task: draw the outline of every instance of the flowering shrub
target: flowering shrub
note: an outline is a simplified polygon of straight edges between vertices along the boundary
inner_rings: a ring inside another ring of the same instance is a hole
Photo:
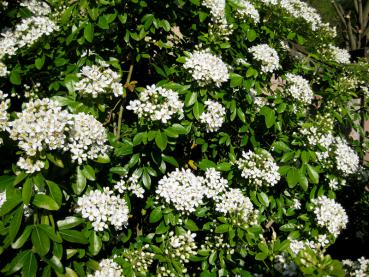
[[[75,1],[53,0],[44,1],[21,0],[17,1],[0,1],[0,13],[3,28],[0,32],[0,276],[266,276],[270,275],[343,276],[365,276],[368,272],[368,260],[364,257],[357,261],[341,261],[330,256],[330,248],[353,223],[352,218],[339,197],[343,189],[356,189],[367,180],[367,169],[361,162],[366,150],[365,141],[354,141],[347,133],[352,129],[362,136],[366,133],[358,123],[365,115],[366,104],[359,108],[354,99],[368,97],[367,80],[353,69],[348,52],[333,45],[335,30],[321,20],[317,12],[302,0],[207,0],[173,1],[117,0]]]

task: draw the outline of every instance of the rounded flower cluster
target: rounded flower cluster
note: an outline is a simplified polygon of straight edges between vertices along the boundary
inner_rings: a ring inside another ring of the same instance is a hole
[[[72,160],[76,161],[80,164],[84,161],[97,159],[100,156],[108,155],[109,146],[105,144],[107,141],[107,134],[105,129],[102,124],[98,121],[91,115],[83,113],[78,113],[80,114],[73,115],[73,124],[70,131],[67,146],[72,155]]]
[[[155,254],[147,251],[149,248],[149,244],[145,244],[141,249],[127,250],[123,253],[124,259],[127,262],[131,264],[134,271],[140,273],[147,273],[149,269],[149,268],[154,261]]]
[[[253,206],[249,198],[244,196],[241,190],[232,188],[227,191],[222,195],[218,197],[216,205],[215,210],[226,215],[228,214],[235,215],[241,219],[241,223],[256,224],[257,222],[255,217],[257,213],[254,211]]]
[[[245,152],[242,153],[242,158],[236,161],[238,167],[241,171],[241,176],[246,179],[252,184],[258,187],[263,186],[273,186],[277,184],[280,179],[279,168],[275,162],[272,156],[268,152],[263,150],[259,153],[255,153],[251,151]]]
[[[349,53],[346,49],[342,49],[332,45],[328,45],[328,48],[322,51],[322,52],[326,54],[337,63],[346,64],[350,63],[350,59],[351,57]]]
[[[104,259],[100,261],[99,266],[99,270],[95,271],[93,275],[92,274],[88,274],[87,277],[120,277],[124,276],[123,273],[122,268],[115,262],[111,259]]]
[[[355,151],[348,146],[346,142],[339,138],[336,138],[337,142],[335,146],[335,155],[336,165],[337,169],[341,171],[344,175],[349,175],[354,173],[358,171],[359,169],[359,158]]]
[[[213,132],[217,131],[221,127],[223,123],[225,118],[226,112],[225,108],[219,103],[211,100],[206,100],[205,103],[206,108],[206,112],[202,113],[200,117],[200,122],[204,124],[206,124],[206,131],[209,132]]]
[[[44,150],[48,150],[65,149],[66,134],[69,129],[70,115],[67,111],[63,111],[61,107],[55,102],[47,98],[44,99],[32,101],[26,104],[25,107],[21,113],[17,113],[17,119],[8,123],[8,130],[11,139],[18,141],[18,146],[29,156],[34,156],[38,153]]]
[[[219,87],[220,87],[222,83],[226,82],[229,78],[228,66],[219,58],[211,53],[210,50],[201,50],[199,51],[194,51],[186,60],[184,67],[186,69],[191,73],[193,78],[198,82],[200,86],[206,86],[204,85],[214,84]]]
[[[84,96],[92,96],[94,99],[101,95],[108,94],[114,94],[115,97],[120,97],[123,93],[123,87],[121,83],[121,76],[116,72],[110,69],[108,64],[104,61],[99,61],[99,65],[84,66],[79,74],[80,77],[84,77],[80,81],[75,84],[75,90]]]
[[[225,15],[225,11],[226,1],[224,0],[205,0],[203,1],[202,2],[202,6],[203,5],[209,9],[211,14],[214,19],[219,21],[223,19]]]
[[[243,0],[237,0],[239,1],[235,2],[237,5],[236,13],[236,17],[240,18],[241,19],[251,18],[254,22],[255,23],[259,23],[260,19],[260,16],[258,10],[255,8],[253,4],[252,5],[249,1]]]
[[[268,44],[260,44],[249,48],[249,52],[252,54],[254,59],[261,62],[261,70],[265,73],[269,73],[273,72],[279,68],[280,66],[279,61],[279,57],[277,51],[269,46]]]
[[[313,211],[316,217],[317,224],[322,227],[325,227],[334,237],[338,236],[342,229],[345,229],[348,222],[348,218],[346,213],[343,207],[339,204],[335,202],[335,200],[327,198],[326,196],[321,196],[311,201],[315,206]]]
[[[220,172],[217,171],[213,168],[208,168],[205,173],[204,182],[205,191],[204,194],[209,198],[215,199],[216,197],[224,192],[225,192],[228,187],[228,181],[222,177]]]
[[[170,256],[174,259],[179,258],[182,264],[187,263],[189,262],[189,258],[193,255],[196,255],[196,251],[197,247],[195,240],[196,235],[195,233],[191,233],[191,231],[187,231],[186,233],[180,235],[176,235],[172,232],[169,233],[169,249],[166,250],[165,253]]]
[[[129,105],[126,108],[133,111],[139,118],[143,118],[154,121],[160,121],[163,123],[167,123],[174,115],[178,115],[179,119],[183,118],[183,108],[184,104],[180,100],[177,92],[154,85],[150,85],[152,86],[147,86],[145,90],[140,93],[138,100],[130,101]]]
[[[83,196],[78,198],[76,211],[81,213],[82,217],[87,219],[92,222],[92,225],[95,231],[103,231],[109,228],[109,225],[112,225],[116,230],[120,230],[128,224],[128,216],[129,212],[127,204],[125,200],[119,197],[114,195],[112,191],[106,186],[103,191],[97,190],[91,191]]]
[[[157,196],[163,199],[166,203],[171,204],[179,211],[183,212],[190,213],[195,211],[197,207],[203,203],[203,197],[205,192],[203,186],[203,178],[195,176],[188,168],[187,170],[183,169],[179,170],[178,168],[174,171],[173,171],[162,178],[159,182],[156,191]]]
[[[30,174],[40,171],[45,167],[45,162],[41,160],[34,159],[29,157],[20,157],[17,163],[17,166],[21,169]]]
[[[287,93],[291,96],[297,101],[304,104],[310,104],[314,97],[314,94],[310,86],[308,81],[301,76],[288,73],[287,75],[286,73],[287,89]]]

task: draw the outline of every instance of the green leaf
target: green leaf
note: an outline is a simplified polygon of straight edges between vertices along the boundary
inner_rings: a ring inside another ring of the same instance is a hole
[[[171,156],[169,156],[162,154],[162,157],[163,161],[164,161],[174,166],[175,167],[179,167],[179,165],[175,158]]]
[[[43,209],[50,210],[59,210],[60,206],[58,204],[54,199],[47,195],[41,194],[36,194],[32,203],[35,206]]]
[[[249,30],[248,30],[247,34],[247,38],[250,42],[254,41],[257,37],[257,32],[256,34],[255,30],[251,29]]]
[[[54,154],[49,153],[47,154],[46,155],[48,160],[52,162],[52,163],[61,168],[64,168],[64,164],[62,160],[54,155]]]
[[[24,266],[27,255],[32,251],[29,250],[18,253],[9,264],[2,270],[6,272],[6,275],[10,275],[22,269],[23,265]]]
[[[191,92],[187,93],[187,94],[185,98],[185,106],[188,107],[193,105],[197,100],[197,93],[195,92]]]
[[[95,181],[96,180],[95,177],[95,172],[94,168],[89,165],[84,165],[82,170],[82,174],[89,180],[91,181]]]
[[[292,167],[291,167],[287,174],[287,178],[288,186],[291,188],[293,188],[300,180],[303,176],[301,172],[302,171],[296,168]]]
[[[260,202],[264,207],[268,207],[269,205],[269,201],[268,196],[263,192],[261,192],[257,194],[258,199]]]
[[[81,232],[74,230],[60,230],[59,234],[60,233],[63,239],[69,242],[83,244],[88,244],[88,240]]]
[[[28,205],[32,196],[33,190],[32,192],[33,186],[32,179],[28,177],[23,185],[22,192],[22,197],[24,204]]]
[[[266,106],[265,106],[261,108],[260,113],[260,114],[264,115],[265,121],[265,125],[266,123],[267,128],[269,128],[273,126],[275,122],[275,111],[270,108]]]
[[[28,239],[31,234],[33,226],[31,225],[27,225],[20,237],[13,243],[12,243],[11,247],[14,249],[18,249],[22,247]]]
[[[62,192],[60,188],[59,189],[59,185],[51,181],[47,180],[46,179],[46,183],[49,189],[50,196],[54,199],[58,206],[60,207],[62,203]]]
[[[163,216],[161,208],[162,207],[158,207],[156,208],[150,213],[149,222],[151,223],[155,223],[159,221],[162,217]]]
[[[12,195],[12,197],[7,197],[5,202],[3,204],[0,209],[0,216],[2,216],[10,212],[11,211],[22,202],[22,199],[20,193],[18,194]]]
[[[225,233],[229,231],[229,229],[230,225],[228,224],[222,224],[218,226],[217,226],[215,230],[215,233]]]
[[[58,243],[62,243],[62,240],[60,235],[56,233],[53,227],[49,225],[43,224],[36,225],[41,229],[47,234],[50,239]]]
[[[158,146],[161,151],[164,151],[167,146],[167,141],[168,143],[167,136],[166,137],[165,133],[158,131],[155,137],[155,141],[157,146]]]
[[[89,252],[94,256],[96,256],[100,251],[102,247],[102,241],[96,233],[97,232],[92,232],[92,233],[89,238]]]
[[[87,41],[91,43],[93,41],[94,35],[94,28],[93,24],[89,23],[84,27],[84,36]]]
[[[143,172],[142,177],[142,181],[145,187],[145,188],[150,189],[151,185],[151,178],[146,169]]]
[[[21,83],[21,78],[19,72],[15,70],[13,70],[12,72],[11,70],[10,77],[10,82],[14,85],[20,85]]]
[[[54,255],[53,256],[49,261],[49,262],[52,267],[56,272],[57,273],[62,273],[64,272],[64,268],[59,258]]]
[[[193,231],[198,231],[199,229],[195,222],[193,220],[189,219],[188,218],[185,222],[185,226],[188,230]]]
[[[41,55],[43,56],[40,58],[36,58],[35,61],[35,65],[36,69],[40,70],[43,66],[45,61],[45,55]]]
[[[114,153],[117,157],[120,157],[130,155],[133,153],[133,147],[132,143],[128,142],[123,142],[123,143],[118,146],[120,147],[115,148]]]
[[[30,251],[29,251],[24,258],[24,263],[22,272],[22,276],[27,277],[32,277],[36,276],[37,268],[38,267],[37,260],[35,254]]]
[[[261,261],[265,260],[267,258],[268,254],[269,253],[262,252],[260,253],[258,253],[255,257],[256,260]]]
[[[72,216],[69,216],[62,220],[57,221],[57,225],[59,229],[59,230],[63,230],[70,229],[77,226],[81,224],[85,221],[84,219]]]
[[[307,170],[309,177],[312,182],[312,183],[317,184],[319,183],[319,174],[316,170],[315,168],[308,164],[306,164]]]
[[[194,105],[193,108],[193,113],[196,119],[199,120],[199,119],[201,115],[204,111],[204,105],[197,101]]]
[[[9,233],[10,241],[12,241],[13,242],[17,235],[22,222],[23,214],[23,206],[20,206],[16,211],[14,214],[12,219],[10,223],[9,229]]]
[[[296,225],[292,223],[288,223],[283,225],[279,228],[279,229],[284,232],[290,232],[295,230],[296,229]]]
[[[42,256],[46,255],[49,252],[50,248],[50,240],[48,236],[39,226],[40,225],[35,225],[32,231],[31,239],[34,247],[35,247],[36,252]]]
[[[78,195],[80,195],[84,190],[86,186],[87,180],[86,182],[86,177],[83,175],[82,170],[80,166],[79,167],[78,165],[77,170],[76,182],[72,184],[73,191]]]

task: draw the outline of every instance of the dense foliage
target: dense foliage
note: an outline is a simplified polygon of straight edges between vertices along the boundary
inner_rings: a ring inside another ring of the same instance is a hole
[[[333,45],[335,30],[321,21],[316,11],[300,0],[170,0],[139,0],[22,1],[0,1],[1,26],[0,49],[0,175],[0,242],[1,274],[7,276],[278,276],[367,276],[369,261],[364,257],[356,261],[332,259],[327,253],[342,231],[359,218],[347,213],[336,197],[345,190],[361,191],[369,177],[362,161],[367,148],[364,140],[354,140],[348,136],[352,129],[363,139],[365,133],[360,122],[366,115],[364,102],[358,106],[355,99],[366,98],[369,94],[365,78],[368,68],[365,63],[351,64],[348,52]]]

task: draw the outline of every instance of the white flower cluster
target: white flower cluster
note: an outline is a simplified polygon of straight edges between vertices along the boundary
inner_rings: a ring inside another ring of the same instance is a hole
[[[224,107],[219,103],[215,101],[210,100],[206,100],[208,101],[205,101],[206,111],[201,114],[200,118],[200,122],[204,124],[206,124],[206,131],[209,132],[214,132],[218,130],[222,125],[225,119],[226,111]]]
[[[124,258],[125,261],[131,264],[134,271],[138,273],[147,273],[149,270],[150,265],[154,262],[154,260],[155,254],[147,251],[149,247],[149,244],[145,244],[141,249],[130,250],[126,250],[123,254]]]
[[[341,171],[344,175],[349,175],[354,173],[358,171],[359,169],[359,163],[360,161],[358,156],[354,150],[350,148],[345,141],[339,138],[336,138],[337,144],[336,142],[335,149],[335,155],[336,165],[337,169]]]
[[[329,150],[331,146],[335,141],[335,139],[332,132],[327,132],[323,130],[322,130],[321,126],[302,126],[301,130],[300,128],[300,133],[305,136],[310,146],[319,146],[323,147],[327,150]]]
[[[185,169],[180,170],[177,168],[176,170],[163,177],[159,182],[156,190],[156,194],[165,200],[168,204],[172,204],[178,211],[186,212],[190,213],[195,211],[197,207],[203,203],[204,189],[203,183],[203,179],[194,175],[189,169],[185,170]]]
[[[231,188],[222,195],[217,198],[217,202],[215,210],[226,215],[228,214],[235,215],[241,220],[233,223],[237,224],[244,223],[253,225],[257,223],[257,219],[256,217],[258,213],[254,210],[253,205],[248,197],[244,196],[241,190],[237,189]]]
[[[273,72],[279,68],[280,68],[279,59],[279,57],[277,51],[269,46],[268,44],[260,44],[249,48],[249,52],[252,54],[254,59],[261,62],[261,68],[262,72],[266,73],[270,73]]]
[[[343,64],[347,64],[350,63],[350,59],[351,57],[349,53],[346,49],[342,49],[330,44],[329,44],[326,50],[325,48],[322,52],[330,58],[334,60],[335,62]]]
[[[205,173],[204,182],[205,189],[203,190],[206,197],[210,199],[216,199],[218,195],[223,194],[221,193],[225,192],[228,187],[228,181],[222,177],[220,172],[215,170],[214,168],[208,168]]]
[[[330,242],[326,234],[319,234],[315,241],[313,240],[307,240],[303,241],[297,240],[291,240],[290,245],[290,249],[294,255],[298,255],[300,251],[308,247],[312,250],[317,251],[321,251],[324,247],[328,246]]]
[[[25,7],[35,15],[41,16],[45,16],[51,13],[51,9],[45,2],[33,0],[25,0],[21,2],[20,5],[21,6]]]
[[[183,108],[184,104],[180,101],[178,93],[172,90],[163,88],[153,85],[151,86],[147,86],[145,90],[140,93],[138,100],[130,101],[129,105],[126,108],[133,111],[139,118],[143,118],[154,121],[160,121],[163,123],[167,123],[174,115],[178,115],[179,119],[183,118]]]
[[[282,276],[297,276],[297,267],[295,263],[288,257],[286,253],[284,253],[280,255],[276,255],[274,263],[275,261],[274,267],[278,272],[282,274]]]
[[[83,67],[78,75],[83,78],[75,84],[75,90],[83,96],[92,96],[94,99],[101,95],[105,95],[114,94],[115,97],[120,97],[123,93],[123,86],[120,82],[122,77],[116,72],[109,68],[109,65],[104,61],[100,60],[98,65],[86,66]]]
[[[127,204],[125,200],[113,194],[113,191],[106,187],[102,190],[104,191],[96,190],[92,191],[78,198],[76,211],[81,213],[82,217],[87,219],[92,222],[92,225],[95,231],[103,231],[109,228],[109,225],[112,225],[116,230],[120,230],[128,224],[128,218],[129,210]]]
[[[188,231],[185,233],[180,235],[176,235],[172,232],[169,233],[169,249],[165,249],[165,254],[170,255],[170,257],[174,259],[178,258],[180,260],[181,264],[188,263],[189,259],[192,255],[196,255],[196,251],[197,247],[195,240],[196,234],[191,232],[192,231]]]
[[[25,107],[21,113],[17,113],[17,119],[8,123],[9,127],[8,129],[11,139],[18,141],[18,145],[27,155],[32,157],[43,150],[47,149],[48,150],[65,149],[66,132],[69,130],[70,119],[70,115],[67,111],[63,111],[61,107],[55,102],[47,98],[44,99],[32,101],[25,104]]]
[[[95,271],[93,275],[92,274],[88,274],[87,277],[121,277],[125,276],[123,274],[122,268],[115,262],[111,259],[104,259],[100,261],[99,266],[100,267],[99,270]]]
[[[6,191],[2,191],[4,192],[0,192],[0,209],[5,202],[6,200]]]
[[[8,94],[4,94],[0,89],[0,132],[5,131],[7,126],[8,119],[8,115],[7,111],[9,107],[10,103],[10,99],[7,99]],[[1,140],[0,143],[1,145]]]
[[[345,271],[347,275],[345,276],[360,277],[365,277],[369,276],[369,259],[367,259],[363,257],[361,257],[356,261],[348,260],[344,260],[342,261]]]
[[[138,175],[134,173],[132,176],[127,179],[127,176],[123,176],[120,181],[119,181],[114,185],[114,189],[118,191],[119,193],[123,193],[127,191],[130,191],[139,198],[143,198],[144,197],[144,193],[145,191],[139,183],[139,177]]]
[[[330,199],[325,196],[321,196],[311,201],[315,206],[313,211],[316,217],[317,222],[319,226],[327,228],[327,229],[334,237],[338,236],[342,229],[345,229],[348,222],[348,218],[346,213],[343,207],[332,199]]]
[[[237,4],[236,17],[241,18],[239,19],[251,18],[254,22],[255,23],[259,23],[260,21],[260,16],[258,10],[254,7],[255,6],[248,1],[244,0],[239,0],[235,2]]]
[[[9,72],[7,69],[7,67],[4,63],[0,61],[0,77],[5,77]]]
[[[58,103],[45,97],[45,99],[39,100],[39,99],[26,103],[23,111],[17,114],[17,119],[8,122],[6,128],[9,133],[9,137],[18,142],[18,146],[24,151],[27,156],[19,159],[18,165],[28,173],[33,173],[41,170],[44,166],[44,162],[36,160],[38,155],[45,151],[59,150],[64,151],[70,151],[72,155],[72,159],[80,163],[89,159],[95,159],[100,155],[106,155],[109,148],[106,144],[107,136],[104,126],[92,116],[82,113],[74,115],[70,114],[66,111],[62,110]]]
[[[242,158],[236,161],[238,167],[241,171],[241,176],[246,179],[252,184],[258,187],[265,186],[269,186],[271,187],[277,184],[281,178],[279,172],[279,167],[278,167],[270,153],[264,150],[259,153],[256,153],[249,150],[248,152],[242,152]]]
[[[217,35],[220,35],[226,37],[232,33],[232,28],[231,30],[232,25],[228,25],[228,24],[225,13],[226,0],[203,0],[201,4],[211,10],[210,11],[210,12],[213,24],[209,24],[211,28],[212,26]]]
[[[96,159],[100,156],[106,155],[110,149],[108,145],[106,145],[107,139],[107,134],[105,129],[102,124],[91,115],[83,113],[80,113],[72,116],[73,123],[70,129],[69,134],[67,148],[71,152],[72,156],[71,157],[73,161],[76,161],[80,164],[89,159],[92,160]]]
[[[183,65],[192,75],[193,79],[195,79],[199,84],[201,86],[209,85],[214,83],[218,87],[220,87],[222,83],[226,82],[229,78],[228,66],[219,58],[211,53],[209,49],[205,50],[194,51],[186,60],[185,64]]]
[[[286,90],[289,95],[297,101],[304,104],[310,104],[314,97],[314,94],[310,86],[308,81],[301,76],[289,73],[287,73],[286,76],[287,86],[287,90]]]

